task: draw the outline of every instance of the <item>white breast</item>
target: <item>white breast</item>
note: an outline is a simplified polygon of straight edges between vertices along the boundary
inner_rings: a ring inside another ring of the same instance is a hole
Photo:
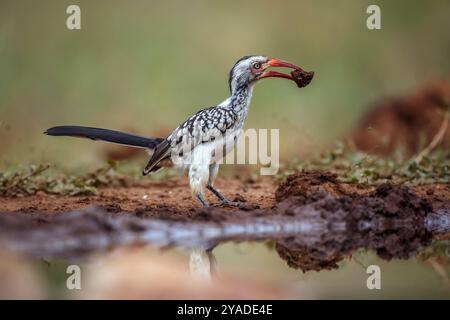
[[[239,128],[235,130],[227,132],[225,136],[210,142],[200,144],[194,148],[191,152],[185,154],[181,157],[173,157],[172,160],[176,166],[180,168],[185,169],[189,168],[189,165],[193,163],[207,165],[219,162],[221,160],[230,152],[232,151],[235,146],[238,139],[242,133],[243,130]]]

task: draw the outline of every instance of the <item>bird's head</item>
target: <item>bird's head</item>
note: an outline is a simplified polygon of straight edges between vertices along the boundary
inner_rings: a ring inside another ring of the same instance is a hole
[[[264,78],[275,77],[288,79],[296,82],[299,87],[307,86],[313,78],[314,72],[308,72],[293,64],[276,58],[269,58],[265,56],[255,55],[250,56],[245,56],[238,60],[231,70],[229,77],[229,85],[232,92],[237,88],[243,86],[247,86],[255,83],[259,80]],[[283,67],[292,69],[292,72],[289,74],[267,69],[271,67]]]

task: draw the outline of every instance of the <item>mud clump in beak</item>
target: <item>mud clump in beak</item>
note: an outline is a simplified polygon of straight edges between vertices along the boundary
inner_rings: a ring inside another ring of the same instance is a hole
[[[291,73],[291,75],[293,79],[299,88],[302,88],[308,85],[312,80],[314,76],[314,72],[312,71],[310,72],[302,70],[293,70]]]

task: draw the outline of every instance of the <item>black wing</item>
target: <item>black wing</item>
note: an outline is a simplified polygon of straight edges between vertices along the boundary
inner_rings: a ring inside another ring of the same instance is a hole
[[[171,144],[170,146],[170,141],[166,139],[166,140],[162,141],[154,150],[153,154],[143,171],[143,175],[146,175],[151,172],[159,169],[159,167],[157,166],[159,162],[165,159],[169,156],[170,152]]]

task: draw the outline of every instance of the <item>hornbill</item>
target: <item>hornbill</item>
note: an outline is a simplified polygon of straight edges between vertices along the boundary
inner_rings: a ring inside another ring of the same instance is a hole
[[[259,55],[243,56],[236,62],[229,74],[229,85],[231,96],[216,106],[202,109],[188,119],[179,126],[166,138],[149,138],[112,130],[78,126],[59,126],[48,129],[45,134],[53,136],[67,136],[87,138],[147,149],[151,153],[151,157],[142,174],[146,175],[161,168],[169,161],[180,167],[188,170],[189,182],[192,193],[205,208],[209,205],[204,195],[205,189],[209,190],[224,204],[230,204],[223,194],[213,186],[218,172],[220,160],[235,146],[237,139],[243,130],[244,122],[247,116],[254,86],[261,79],[272,77],[285,78],[296,82],[299,87],[307,86],[315,73],[305,71],[294,64],[278,59],[274,59]],[[270,67],[284,67],[293,69],[291,73],[287,74],[272,70],[266,70]]]

